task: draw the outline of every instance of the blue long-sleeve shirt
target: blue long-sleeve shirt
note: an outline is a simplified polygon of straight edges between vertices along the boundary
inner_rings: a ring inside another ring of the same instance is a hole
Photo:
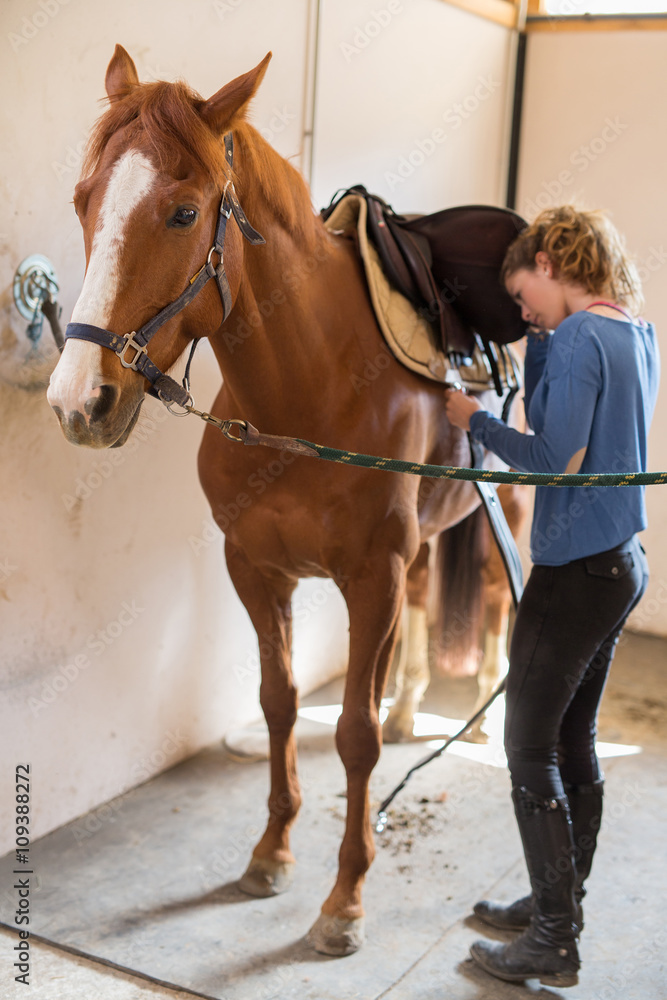
[[[562,473],[578,450],[586,448],[579,473],[646,471],[647,435],[658,392],[660,365],[654,325],[639,325],[583,311],[572,314],[543,342],[529,335],[525,363],[525,405],[527,421],[534,434],[524,434],[508,427],[485,410],[474,413],[470,422],[472,435],[516,470],[528,472]],[[610,549],[646,527],[644,487],[537,487],[531,537],[531,555],[535,564],[557,565]]]

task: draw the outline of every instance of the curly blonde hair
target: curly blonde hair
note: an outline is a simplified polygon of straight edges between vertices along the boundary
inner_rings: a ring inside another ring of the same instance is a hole
[[[644,302],[638,272],[627,252],[622,238],[608,217],[602,211],[582,211],[568,204],[541,212],[510,246],[505,257],[501,272],[501,279],[503,283],[519,269],[536,270],[536,253],[542,251],[546,253],[554,269],[555,276],[566,282],[582,286],[590,293],[601,296],[626,307],[636,315],[641,311]]]

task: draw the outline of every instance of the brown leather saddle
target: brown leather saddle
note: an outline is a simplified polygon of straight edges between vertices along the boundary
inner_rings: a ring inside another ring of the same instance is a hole
[[[350,193],[363,197],[368,207],[367,234],[380,256],[385,273],[390,281],[433,326],[446,354],[457,364],[465,363],[480,341],[495,377],[498,367],[497,346],[521,340],[528,326],[522,319],[520,310],[498,279],[507,248],[527,224],[518,214],[508,209],[481,205],[455,207],[425,216],[403,216],[398,214],[380,197],[369,194],[362,184],[336,194],[321,214],[325,221],[340,201]]]

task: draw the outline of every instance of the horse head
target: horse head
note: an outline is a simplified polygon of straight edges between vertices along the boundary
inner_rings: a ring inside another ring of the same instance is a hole
[[[243,270],[243,213],[232,212],[233,172],[221,138],[240,122],[264,75],[271,53],[254,69],[230,82],[205,101],[182,83],[140,83],[134,63],[126,51],[117,44],[105,77],[109,108],[99,120],[89,140],[81,179],[75,189],[74,206],[83,229],[87,268],[81,293],[75,305],[64,350],[51,378],[47,397],[69,442],[98,448],[123,445],[134,426],[151,380],[135,362],[148,348],[136,346],[134,334],[152,326],[152,318],[160,314],[159,330],[151,333],[150,362],[160,375],[174,364],[191,340],[214,333],[226,317],[239,289]],[[228,204],[230,225],[223,229],[224,259],[218,241],[223,206]],[[180,310],[160,311],[182,297]],[[196,295],[188,292],[197,278]],[[205,282],[206,273],[217,281]]]

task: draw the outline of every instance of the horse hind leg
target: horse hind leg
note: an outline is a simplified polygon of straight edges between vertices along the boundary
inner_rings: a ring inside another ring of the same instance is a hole
[[[234,585],[249,614],[258,635],[261,667],[260,701],[268,726],[270,750],[270,790],[268,802],[269,815],[265,832],[255,847],[249,864],[238,885],[247,894],[260,897],[274,896],[288,888],[292,880],[295,861],[289,845],[290,829],[298,813],[301,803],[296,760],[296,743],[293,731],[297,716],[297,693],[291,670],[291,597],[295,585],[292,580],[268,582],[245,558],[242,553],[226,542],[227,565]]]
[[[483,638],[483,658],[477,675],[478,697],[471,714],[476,714],[484,705],[507,672],[508,665],[507,656],[507,639],[509,618],[510,598],[509,592],[501,580],[500,584],[486,584],[484,593],[485,607]],[[487,720],[484,714],[466,734],[466,738],[472,742],[486,742],[489,736],[482,727]]]
[[[403,634],[395,676],[394,700],[382,729],[384,743],[394,743],[412,740],[413,735],[414,718],[430,682],[430,674],[428,656],[428,632],[427,609],[429,545],[424,542],[407,573],[407,600],[403,615]]]
[[[485,562],[482,568],[484,604],[483,657],[477,677],[478,683],[478,696],[472,715],[480,710],[489,698],[507,672],[508,666],[507,654],[509,618],[511,603],[511,594],[505,568],[496,543],[490,539]],[[528,515],[529,492],[526,487],[502,484],[497,488],[498,496],[509,527],[516,540]],[[484,715],[469,732],[467,738],[472,741],[485,742],[488,738],[482,727],[486,720]]]

